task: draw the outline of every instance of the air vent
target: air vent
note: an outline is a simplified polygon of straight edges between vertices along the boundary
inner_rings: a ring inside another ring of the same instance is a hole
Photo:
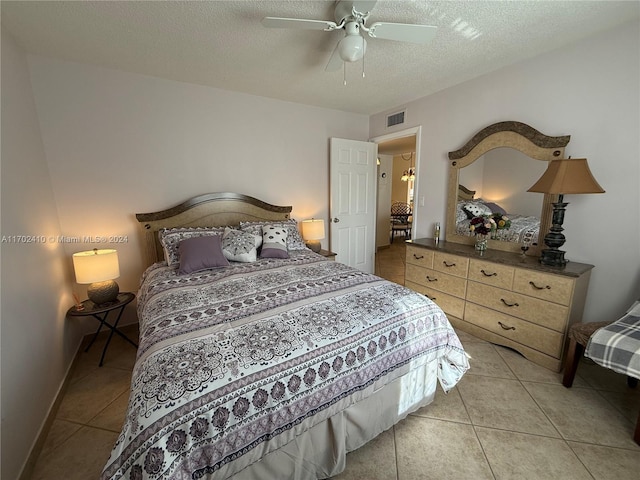
[[[404,123],[405,119],[405,112],[403,111],[387,116],[387,128]]]

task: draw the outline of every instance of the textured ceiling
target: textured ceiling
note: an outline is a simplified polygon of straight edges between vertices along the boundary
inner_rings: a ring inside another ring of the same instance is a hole
[[[559,47],[640,17],[639,1],[386,1],[380,0],[372,11],[368,24],[378,21],[431,24],[439,27],[435,39],[426,46],[369,38],[365,62],[366,77],[362,79],[362,62],[346,65],[347,86],[343,85],[343,71],[328,73],[323,69],[343,32],[306,31],[264,28],[259,21],[266,16],[293,17],[333,21],[334,1],[251,1],[125,2],[97,1],[39,2],[2,0],[2,24],[29,53],[280,99],[289,101],[366,114],[374,114],[519,61]]]

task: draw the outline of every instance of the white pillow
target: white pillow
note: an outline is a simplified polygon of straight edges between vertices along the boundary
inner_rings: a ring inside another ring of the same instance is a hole
[[[223,254],[227,260],[246,263],[257,261],[257,249],[262,243],[262,237],[254,235],[248,232],[233,229],[226,227],[224,233],[222,240],[222,248]]]
[[[271,225],[274,226],[282,226],[286,228],[288,233],[287,240],[287,250],[289,251],[308,250],[299,230],[297,221],[293,219],[286,219],[288,220],[274,221],[240,222],[240,230],[247,231],[255,235],[263,235],[262,227]]]
[[[260,258],[289,258],[287,247],[288,229],[283,225],[263,225],[262,229],[263,231],[263,243]]]
[[[491,215],[492,213],[491,209],[482,203],[478,202],[469,202],[464,204],[463,209],[465,211],[470,215],[470,218],[485,215]]]

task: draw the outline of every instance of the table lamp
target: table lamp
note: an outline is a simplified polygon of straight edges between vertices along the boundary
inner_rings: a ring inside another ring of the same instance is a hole
[[[116,300],[119,292],[119,285],[113,280],[120,276],[117,252],[115,249],[92,249],[94,250],[74,253],[72,258],[75,272],[76,282],[80,284],[89,284],[87,291],[88,298],[97,305],[100,305],[112,302]]]
[[[302,235],[308,248],[317,253],[321,250],[320,240],[325,238],[325,233],[324,220],[320,219],[315,219],[311,219],[302,221]]]
[[[544,236],[544,243],[548,248],[541,251],[540,263],[551,266],[564,266],[568,262],[564,258],[565,252],[558,249],[565,243],[565,237],[562,233],[565,209],[568,204],[563,202],[563,194],[605,193],[602,187],[597,183],[590,170],[586,158],[573,159],[569,158],[550,161],[546,170],[542,176],[528,191],[550,194],[558,194],[558,201],[553,203],[552,224],[550,231]]]

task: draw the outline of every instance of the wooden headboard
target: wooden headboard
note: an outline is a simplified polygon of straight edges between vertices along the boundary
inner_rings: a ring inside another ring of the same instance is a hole
[[[467,189],[467,188],[462,185],[458,185],[458,201],[473,200],[476,191]]]
[[[246,195],[227,192],[220,192],[201,195],[191,198],[180,204],[171,208],[157,212],[136,214],[136,218],[141,225],[143,232],[145,255],[145,267],[164,259],[164,253],[158,238],[158,230],[165,228],[231,226],[237,226],[243,221],[278,220],[285,220],[290,218],[292,206],[276,206]]]

